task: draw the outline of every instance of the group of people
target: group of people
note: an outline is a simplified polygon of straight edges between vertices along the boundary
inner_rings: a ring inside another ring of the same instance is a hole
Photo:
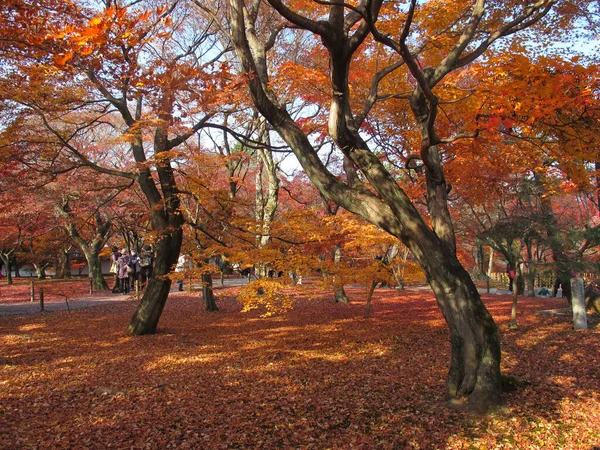
[[[126,247],[121,250],[113,246],[111,257],[111,272],[115,277],[115,282],[112,292],[127,295],[131,291],[135,291],[136,287],[136,282],[139,282],[139,289],[144,290],[148,279],[152,277],[153,271],[154,256],[151,246],[143,247],[138,256],[137,251],[129,251]]]

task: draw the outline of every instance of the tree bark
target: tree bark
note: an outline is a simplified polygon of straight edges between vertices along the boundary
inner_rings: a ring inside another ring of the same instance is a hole
[[[446,397],[451,405],[465,405],[473,411],[485,412],[491,407],[500,403],[501,395],[500,363],[501,357],[499,332],[495,323],[482,302],[476,287],[466,270],[462,267],[455,254],[451,251],[432,233],[425,232],[418,235],[418,243],[411,238],[407,239],[406,243],[423,269],[434,292],[439,307],[449,327],[451,347],[451,361],[447,381]]]
[[[68,199],[65,199],[58,209],[59,214],[64,217],[66,221],[64,227],[71,238],[79,247],[85,256],[88,265],[89,277],[92,286],[94,290],[109,290],[108,285],[102,273],[101,265],[100,252],[111,235],[110,231],[112,227],[110,220],[104,220],[98,211],[95,215],[95,231],[91,240],[83,237],[75,225],[75,221],[70,216],[70,211]]]
[[[518,286],[519,282],[517,281],[522,277],[515,271],[515,276],[513,280],[512,289],[513,290],[512,295],[513,299],[511,309],[511,318],[508,325],[511,329],[518,329],[517,315],[518,299],[519,291]]]
[[[89,277],[94,291],[103,290],[108,290],[109,288],[104,276],[102,272],[101,261],[98,252],[89,252],[89,254],[85,254],[88,263]]]
[[[211,273],[203,273],[201,277],[203,297],[205,301],[207,311],[219,311],[214,295],[213,286],[213,279]]]
[[[526,244],[527,259],[526,268],[526,295],[529,297],[535,297],[535,280],[536,272],[534,266],[532,246],[531,242],[528,241]]]
[[[132,318],[127,332],[134,335],[139,335],[152,334],[156,332],[159,320],[167,300],[170,291],[171,283],[171,279],[167,276],[176,264],[180,253],[183,233],[180,223],[179,226],[163,233],[156,244],[156,256],[153,276],[149,281],[146,289],[138,307]]]

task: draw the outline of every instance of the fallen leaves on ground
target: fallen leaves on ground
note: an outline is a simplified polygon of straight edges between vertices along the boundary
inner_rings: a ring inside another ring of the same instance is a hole
[[[222,449],[239,448],[364,449],[590,449],[600,445],[600,403],[598,365],[598,329],[574,332],[568,317],[539,315],[535,311],[565,306],[562,299],[521,298],[519,330],[511,331],[501,325],[509,320],[511,298],[507,296],[483,296],[486,303],[502,328],[503,372],[516,378],[524,385],[505,396],[505,409],[485,417],[474,417],[444,406],[444,384],[450,355],[447,329],[430,291],[376,290],[372,318],[364,318],[366,289],[349,289],[353,304],[335,304],[327,293],[307,299],[300,290],[293,309],[282,315],[263,318],[260,311],[243,312],[235,299],[236,287],[218,291],[220,312],[207,313],[198,294],[175,294],[168,301],[156,335],[130,338],[124,331],[136,305],[128,302],[92,309],[0,319],[0,448],[159,448]]]
[[[61,302],[84,298],[93,298],[111,295],[110,290],[102,291],[96,291],[90,294],[90,286],[87,278],[79,278],[67,280],[56,280],[52,279],[42,280],[22,278],[15,278],[12,285],[6,285],[6,279],[0,280],[0,303],[15,303],[30,302],[31,298],[31,285],[33,282],[34,290],[34,298],[36,302],[39,302],[40,293],[43,289],[45,302]],[[108,282],[112,287],[112,281]]]

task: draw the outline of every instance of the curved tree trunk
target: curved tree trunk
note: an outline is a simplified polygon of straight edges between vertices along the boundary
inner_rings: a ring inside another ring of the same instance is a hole
[[[448,55],[438,67],[420,71],[406,44],[409,29],[407,25],[398,48],[418,83],[411,99],[411,107],[422,136],[420,157],[426,170],[428,223],[359,132],[369,105],[364,112],[353,116],[348,74],[353,53],[374,28],[363,23],[348,37],[343,5],[331,3],[329,21],[311,22],[288,13],[286,19],[319,35],[328,52],[330,67],[329,73],[332,93],[328,126],[329,136],[360,171],[372,190],[347,184],[326,168],[307,136],[279,102],[269,85],[266,49],[254,31],[252,19],[241,0],[230,0],[231,37],[244,71],[251,74],[247,82],[254,104],[293,151],[311,181],[324,196],[351,212],[361,216],[401,240],[410,250],[423,269],[434,292],[440,309],[449,326],[452,355],[447,384],[447,397],[453,403],[464,402],[473,410],[484,411],[500,402],[501,392],[500,361],[501,356],[498,330],[491,316],[481,301],[479,294],[467,271],[462,267],[456,255],[456,243],[448,205],[449,187],[446,183],[435,128],[438,100],[430,90],[453,70],[459,56],[466,46]],[[376,18],[380,4],[376,3],[371,11]]]
[[[407,244],[422,267],[433,290],[439,307],[449,327],[451,348],[451,361],[447,381],[446,397],[450,404],[459,406],[464,404],[474,411],[484,412],[501,402],[501,388],[500,365],[501,357],[499,332],[495,323],[482,302],[476,287],[468,273],[462,266],[452,251],[446,250],[444,244],[434,236],[425,241],[426,236],[421,236],[418,243],[408,239]]]
[[[95,220],[95,233],[91,239],[85,239],[75,225],[76,221],[70,217],[70,209],[68,199],[64,199],[62,204],[58,208],[58,213],[66,219],[64,226],[71,239],[79,246],[85,257],[88,265],[89,277],[92,286],[94,290],[109,290],[108,285],[102,273],[101,265],[100,252],[110,237],[112,225],[110,220],[104,220],[98,211],[94,216]]]

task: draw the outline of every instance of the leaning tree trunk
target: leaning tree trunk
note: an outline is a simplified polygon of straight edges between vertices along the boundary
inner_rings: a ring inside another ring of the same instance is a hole
[[[181,219],[174,217],[170,222],[175,222],[172,227],[163,234],[156,245],[156,256],[153,277],[149,280],[148,285],[128,328],[128,333],[136,335],[152,334],[156,332],[157,326],[169,294],[171,285],[171,280],[168,276],[177,262],[180,253],[183,233],[180,221]]]
[[[447,381],[446,397],[450,404],[459,406],[464,403],[472,410],[485,412],[490,406],[500,404],[501,394],[500,361],[501,361],[500,340],[497,327],[481,300],[476,287],[469,275],[451,251],[441,249],[441,245],[431,242],[424,247],[422,240],[419,245],[426,250],[417,250],[414,255],[420,261],[436,297],[437,303],[450,329],[451,361]]]
[[[427,169],[428,203],[433,231],[426,223],[405,192],[358,132],[363,120],[353,120],[350,105],[349,70],[353,49],[358,48],[361,36],[366,38],[368,27],[359,27],[359,39],[344,39],[343,5],[333,4],[328,25],[317,23],[310,30],[319,34],[329,53],[330,77],[332,96],[328,126],[330,136],[360,170],[377,194],[365,189],[349,186],[326,168],[307,136],[269,90],[266,51],[245,21],[251,15],[244,12],[244,3],[240,0],[230,0],[231,37],[244,72],[250,74],[247,83],[255,105],[291,148],[310,179],[323,195],[351,212],[359,215],[398,238],[409,248],[423,269],[434,292],[440,309],[449,326],[452,353],[447,385],[447,398],[453,402],[465,401],[473,410],[483,411],[500,402],[501,393],[500,370],[500,342],[498,330],[491,316],[481,301],[477,288],[457,258],[453,228],[448,209],[448,193],[438,151],[433,147],[435,114],[414,114],[420,123],[426,123],[425,138],[422,143],[421,159]],[[447,65],[440,73],[442,77],[450,70]],[[427,78],[438,74],[434,71],[428,71]],[[438,107],[436,98],[429,102],[434,107]],[[411,70],[419,70],[416,63],[410,66]],[[414,62],[410,54],[405,58]],[[448,65],[452,59],[443,59]]]

